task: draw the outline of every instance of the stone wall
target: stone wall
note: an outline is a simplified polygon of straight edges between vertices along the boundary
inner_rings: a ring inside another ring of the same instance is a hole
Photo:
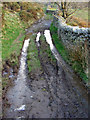
[[[58,35],[62,40],[64,43],[69,42],[74,44],[75,43],[80,42],[84,43],[85,41],[89,41],[90,35],[90,28],[80,28],[77,26],[73,26],[67,25],[65,20],[61,17],[57,18],[58,17],[54,17],[54,24],[57,28],[58,26]]]
[[[83,59],[82,62],[86,61],[85,62],[87,67],[83,69],[85,69],[85,73],[86,73],[88,77],[88,67],[89,51],[89,46],[90,32],[90,28],[79,28],[79,26],[73,26],[67,25],[65,20],[61,17],[57,18],[59,17],[55,16],[54,17],[53,21],[54,25],[58,28],[58,36],[62,41],[64,45],[67,49],[67,50],[73,54],[77,52],[78,56],[79,55],[78,52],[78,51],[81,52],[82,56],[81,54],[80,57],[83,56],[84,61]],[[81,63],[83,64],[85,63]]]

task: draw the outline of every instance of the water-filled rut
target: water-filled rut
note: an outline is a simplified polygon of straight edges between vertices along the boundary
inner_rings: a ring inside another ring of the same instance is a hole
[[[33,33],[37,32],[37,36],[34,41],[38,52],[38,57],[40,61],[41,67],[41,69],[38,69],[30,73],[28,77],[27,70],[27,66],[26,62],[27,50],[30,40],[31,39],[25,40],[21,55],[19,72],[17,78],[14,83],[14,87],[13,85],[9,90],[7,94],[7,97],[10,103],[10,108],[7,108],[5,118],[14,118],[18,119],[23,118],[87,118],[88,116],[88,97],[87,92],[83,85],[78,81],[80,81],[79,79],[74,73],[69,66],[65,63],[53,44],[49,29],[51,22],[50,20],[44,20],[40,21],[29,29],[28,30],[27,34],[31,32]],[[56,63],[52,64],[49,57],[48,56],[47,49],[49,45],[52,52],[52,56],[55,56],[56,59]],[[42,41],[40,38],[41,34],[45,36],[46,41]]]
[[[24,102],[24,100],[26,92],[27,88],[28,90],[26,83],[27,76],[26,71],[26,62],[27,50],[29,43],[30,39],[26,40],[25,40],[22,50],[20,62],[20,66],[19,71],[17,78],[14,82],[14,86],[10,88],[7,94],[7,97],[11,105],[10,109],[9,107],[6,114],[7,117],[7,114],[9,118],[14,118],[19,117],[17,113],[18,111],[22,111],[25,110],[26,105],[25,107]]]

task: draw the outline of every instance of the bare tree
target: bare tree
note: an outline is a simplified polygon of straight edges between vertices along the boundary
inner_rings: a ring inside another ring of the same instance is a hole
[[[76,4],[77,3],[72,2],[74,3],[70,2],[67,2],[67,0],[64,0],[64,3],[63,0],[60,1],[62,2],[55,2],[55,4],[57,4],[59,9],[62,13],[62,17],[64,17],[64,19],[68,18],[68,17],[74,13],[75,13],[77,7],[76,6]],[[74,7],[72,9],[72,5],[72,4],[75,4],[75,5],[73,5]]]

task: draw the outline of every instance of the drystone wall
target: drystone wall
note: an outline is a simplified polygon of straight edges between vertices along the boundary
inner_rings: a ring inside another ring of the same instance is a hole
[[[74,44],[79,42],[80,44],[80,42],[84,43],[85,41],[89,41],[90,37],[90,28],[79,28],[79,26],[73,26],[67,25],[65,20],[61,17],[58,18],[57,16],[53,18],[55,19],[53,21],[55,26],[58,27],[58,33],[59,39],[60,37],[65,45],[66,43],[66,47],[68,42],[69,43]]]
[[[89,59],[89,48],[90,32],[90,28],[79,28],[79,26],[71,26],[66,24],[66,22],[62,17],[54,16],[53,22],[54,24],[58,29],[58,36],[62,41],[64,45],[70,53],[75,54],[79,54],[77,55],[78,59],[79,57],[83,57],[80,59],[84,59],[82,61],[83,66],[86,62],[86,68],[84,68],[85,70],[86,75],[87,73],[87,78],[89,74],[88,70],[89,72],[89,63],[88,65]],[[78,53],[81,52],[80,54]]]

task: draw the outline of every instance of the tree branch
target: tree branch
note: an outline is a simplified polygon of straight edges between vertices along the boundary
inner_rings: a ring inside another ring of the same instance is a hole
[[[72,12],[67,15],[67,16],[71,16],[70,15],[75,13],[76,12],[76,8],[75,11]]]

